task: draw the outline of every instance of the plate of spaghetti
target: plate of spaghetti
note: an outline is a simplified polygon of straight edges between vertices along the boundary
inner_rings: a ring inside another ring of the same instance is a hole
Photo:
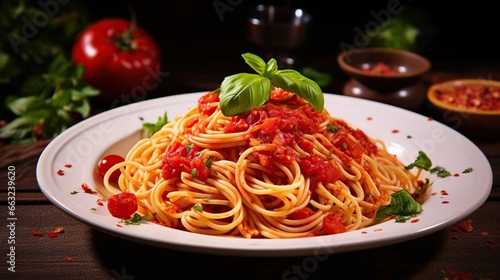
[[[153,99],[116,108],[91,117],[69,128],[49,144],[40,157],[37,169],[37,177],[41,189],[51,202],[71,216],[99,230],[117,237],[164,248],[202,253],[243,256],[290,256],[328,254],[365,249],[407,241],[441,230],[471,214],[487,199],[492,185],[492,170],[484,154],[469,140],[454,130],[427,117],[393,106],[357,98],[323,93],[320,102],[312,96],[305,98],[288,90],[273,86],[265,102],[252,106],[236,102],[237,109],[225,107],[228,101],[221,91],[196,92]],[[99,170],[102,159],[111,154],[123,159],[112,164],[105,171]]]
[[[344,96],[325,94],[325,108],[329,111],[328,122],[355,126],[367,136],[355,140],[373,141],[379,152],[374,156],[361,155],[363,165],[354,160],[350,166],[345,164],[349,159],[314,146],[313,150],[332,158],[343,168],[335,184],[316,182],[314,188],[300,164],[278,164],[264,168],[256,163],[259,157],[265,162],[272,153],[257,144],[250,150],[222,153],[231,146],[245,141],[242,133],[215,133],[192,138],[181,136],[177,131],[194,130],[198,100],[207,93],[190,93],[151,100],[113,109],[90,118],[70,128],[50,143],[41,155],[37,169],[37,177],[42,191],[53,203],[70,215],[100,230],[119,237],[162,247],[198,252],[252,256],[285,256],[315,254],[321,252],[335,253],[381,246],[412,239],[432,233],[458,221],[474,211],[485,201],[490,192],[492,181],[491,167],[479,149],[465,137],[444,125],[412,112],[380,103]],[[397,222],[393,219],[372,225],[377,196],[382,198],[402,188],[414,189],[414,180],[422,180],[407,174],[402,167],[413,162],[421,149],[437,164],[455,175],[443,178],[426,174],[431,182],[428,195],[422,205],[423,211],[405,222]],[[124,191],[137,193],[141,214],[156,218],[152,221],[141,221],[139,225],[128,224],[110,215],[105,206],[107,197],[118,192],[117,186],[106,185],[105,181],[96,174],[96,166],[100,159],[106,154],[121,154],[127,159],[121,166],[132,175],[122,177],[120,183]],[[187,138],[209,158],[213,157],[210,174],[204,182],[185,171],[176,179],[163,179],[161,163],[169,143],[185,143]],[[141,139],[141,128],[144,120],[154,121],[165,112],[176,118],[151,138]],[[334,234],[322,233],[321,222],[328,213],[341,213],[345,232]],[[316,144],[323,138],[321,130],[328,130],[328,125],[320,122],[316,132],[303,137]],[[206,118],[204,125],[214,125],[215,130],[225,122],[212,118]],[[309,155],[307,144],[295,144],[302,154]],[[316,209],[312,214],[297,209]],[[157,167],[145,167],[153,160]],[[220,152],[207,151],[212,146]],[[259,156],[259,148],[267,152]],[[359,178],[372,175],[375,179]],[[164,201],[175,201],[170,206]]]

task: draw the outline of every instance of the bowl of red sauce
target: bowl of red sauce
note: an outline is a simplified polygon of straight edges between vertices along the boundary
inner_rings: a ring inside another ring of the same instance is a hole
[[[337,61],[342,70],[348,75],[364,85],[378,91],[390,91],[395,90],[413,85],[420,81],[426,73],[428,73],[431,67],[431,63],[424,57],[418,54],[400,49],[380,48],[363,48],[361,49],[352,49],[340,53],[337,58]]]
[[[343,94],[372,100],[386,103],[412,110],[416,109],[425,101],[426,95],[426,88],[422,83],[422,79],[431,70],[431,64],[429,60],[418,54],[404,50],[387,48],[366,48],[358,49],[354,48],[341,52],[337,57],[338,64],[343,72],[348,75],[351,79],[344,85]]]
[[[500,81],[484,79],[458,79],[437,83],[430,86],[427,93],[427,97],[431,104],[442,113],[442,120],[449,125],[464,133],[474,137],[487,138],[500,138]]]

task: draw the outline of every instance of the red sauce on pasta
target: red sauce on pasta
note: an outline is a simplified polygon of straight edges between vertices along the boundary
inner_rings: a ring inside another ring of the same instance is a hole
[[[232,117],[230,122],[225,127],[225,133],[230,133],[247,131],[248,146],[268,144],[270,149],[253,153],[254,157],[258,159],[260,164],[266,167],[273,168],[273,160],[288,166],[292,161],[297,161],[304,175],[310,177],[313,186],[320,182],[324,184],[337,181],[343,177],[339,170],[331,160],[325,160],[319,156],[313,154],[313,144],[301,137],[305,135],[318,133],[319,125],[322,121],[321,115],[302,99],[295,95],[284,100],[282,99],[289,94],[281,89],[273,91],[269,102],[244,114]],[[329,142],[323,144],[327,147],[346,164],[353,160],[360,162],[362,154],[377,153],[377,148],[361,130],[351,128],[344,122],[339,120],[331,124],[336,129],[328,134]],[[195,156],[200,150],[196,147],[183,147],[179,142],[171,146],[163,158],[163,177],[167,179],[177,176],[182,172],[190,172],[195,177],[201,180],[208,178],[208,168],[203,164],[208,160]],[[218,101],[218,94],[207,93],[198,100],[198,107],[202,113],[212,113],[209,103]],[[290,147],[296,145],[309,154],[306,156],[297,156]],[[248,147],[240,147],[245,150]]]

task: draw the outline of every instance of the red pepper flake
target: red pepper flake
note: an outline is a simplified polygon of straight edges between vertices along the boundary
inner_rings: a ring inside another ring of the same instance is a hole
[[[102,199],[98,199],[96,202],[99,206],[103,206],[104,205]]]
[[[430,196],[434,196],[438,193],[434,192],[430,194],[432,195]]]
[[[380,229],[375,229],[374,232],[379,232],[383,230],[383,229],[378,228]]]
[[[395,133],[399,133],[399,130],[398,129],[394,129],[390,132]]]
[[[415,223],[419,222],[420,219],[414,219],[410,221],[412,222],[410,223]]]
[[[448,195],[449,195],[446,190],[441,190],[441,195],[445,196]]]
[[[97,192],[92,190],[86,183],[83,183],[81,186],[81,187],[85,193],[94,194],[98,193]]]
[[[68,256],[65,256],[64,259],[66,261],[72,261],[72,257]]]
[[[369,232],[363,231],[362,230],[361,234],[367,234]]]
[[[457,177],[461,176],[460,175],[459,173],[456,173],[452,176]]]
[[[485,236],[489,236],[489,233],[486,231],[484,231],[480,233],[480,235]]]
[[[64,166],[67,168],[71,168],[72,166],[72,164],[65,164]]]
[[[455,235],[451,237],[451,239],[458,240],[459,240],[461,239],[457,236]]]
[[[458,226],[461,230],[465,232],[469,232],[473,231],[473,228],[470,221],[463,221],[458,224]]]
[[[43,232],[38,230],[33,230],[32,233],[33,236],[41,237],[43,236]]]
[[[371,117],[367,117],[368,122],[369,121],[373,120],[373,118]]]
[[[58,227],[53,230],[48,232],[48,236],[51,238],[56,237],[61,233],[65,232],[64,231],[63,227]]]
[[[450,202],[445,200],[440,203],[444,204],[448,204]]]
[[[62,176],[64,176],[65,175],[63,170],[58,170],[57,173],[57,175]]]
[[[433,118],[432,117],[428,117],[428,121],[433,121]]]
[[[496,249],[496,244],[492,241],[487,241],[487,242],[486,244],[488,248],[492,249]]]
[[[118,224],[116,224],[116,226],[122,228],[120,227],[124,227],[122,225]]]

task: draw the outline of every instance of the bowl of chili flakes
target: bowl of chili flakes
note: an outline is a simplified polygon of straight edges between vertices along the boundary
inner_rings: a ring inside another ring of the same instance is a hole
[[[437,83],[430,86],[427,93],[427,97],[431,104],[442,113],[442,120],[457,130],[474,137],[485,138],[500,138],[500,81],[483,79],[456,79]]]

